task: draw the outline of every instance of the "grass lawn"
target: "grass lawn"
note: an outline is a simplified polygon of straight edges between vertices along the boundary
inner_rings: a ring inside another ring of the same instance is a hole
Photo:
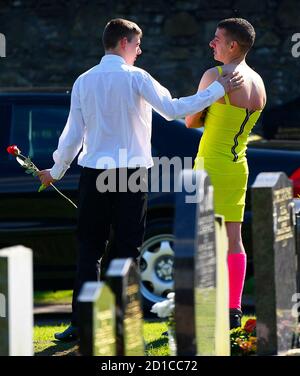
[[[67,327],[68,323],[57,321],[48,321],[50,322],[37,323],[34,327],[34,351],[36,356],[71,356],[77,355],[78,346],[75,342],[65,343],[54,340],[54,333],[62,331]],[[153,320],[149,321],[145,320],[144,325],[144,338],[146,345],[146,355],[151,356],[165,356],[169,355],[168,337],[162,335],[163,332],[167,331],[167,327],[166,323],[158,320]],[[72,297],[72,290],[64,290],[66,291],[46,292],[35,292],[34,297],[34,302],[36,305],[43,304],[70,304]],[[244,316],[242,320],[242,326],[250,318],[256,318],[252,316]]]
[[[34,351],[36,356],[66,356],[77,355],[78,346],[73,342],[67,343],[59,342],[54,339],[54,333],[57,332],[62,331],[67,327],[67,323],[56,324],[56,323],[52,324],[38,325],[34,326]],[[144,337],[146,345],[146,351],[145,355],[150,356],[165,356],[169,355],[168,337],[162,335],[162,333],[167,330],[167,325],[163,322],[146,322],[144,324]],[[249,318],[256,318],[253,316],[244,316],[242,322],[243,326]]]
[[[67,343],[59,342],[54,339],[54,333],[57,332],[62,331],[67,327],[67,323],[57,324],[58,323],[51,324],[53,323],[44,325],[36,325],[34,328],[34,351],[36,356],[65,356],[76,355],[78,347],[74,342]],[[163,322],[144,322],[144,337],[146,344],[146,355],[151,356],[159,355],[160,356],[169,355],[168,338],[160,335],[167,330],[167,325]]]
[[[70,304],[72,300],[72,290],[60,290],[58,291],[38,291],[34,292],[34,303],[35,305],[46,304]]]
[[[54,333],[62,331],[67,327],[68,323],[52,322],[43,324],[36,324],[34,328],[34,347],[35,355],[40,356],[51,356],[76,355],[77,347],[74,342],[68,343],[64,343],[54,340]],[[144,337],[146,345],[146,355],[169,355],[168,338],[160,335],[167,330],[167,326],[164,322],[151,320],[144,323]],[[34,301],[35,305],[47,304],[70,304],[72,299],[72,290],[65,290],[63,291],[38,291],[34,293]]]

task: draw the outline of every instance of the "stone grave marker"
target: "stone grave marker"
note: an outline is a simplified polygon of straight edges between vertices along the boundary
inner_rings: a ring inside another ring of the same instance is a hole
[[[225,217],[217,214],[215,215],[216,235],[216,266],[217,270],[216,283],[217,292],[216,299],[216,339],[216,355],[226,356],[230,356],[231,349],[230,348],[230,334],[229,311],[229,282],[227,262],[228,245],[228,241],[224,218]]]
[[[252,222],[253,248],[257,325],[257,355],[267,355],[284,354],[291,349],[294,340],[297,322],[297,317],[292,314],[293,298],[296,293],[296,258],[294,228],[293,195],[291,182],[283,172],[273,172],[271,173],[259,173],[252,187],[252,208],[253,218]]]
[[[296,220],[295,227],[296,244],[297,262],[297,292],[300,293],[300,199],[294,199]]]
[[[116,355],[115,319],[115,298],[109,286],[104,282],[86,282],[83,286],[78,297],[79,317],[79,331],[80,339],[79,346],[81,354],[87,356],[112,356]]]
[[[294,199],[295,211],[295,220],[296,218],[295,225],[296,245],[297,261],[296,266],[297,264],[297,277],[296,281],[297,285],[297,296],[293,299],[295,306],[294,314],[296,314],[298,318],[298,331],[295,338],[294,346],[298,348],[300,348],[300,330],[299,332],[300,324],[300,199],[298,198]]]
[[[107,282],[110,286],[115,296],[116,311],[116,327],[117,349],[117,355],[122,356],[145,356],[143,334],[143,318],[140,293],[140,280],[136,264],[130,257],[126,259],[113,259],[110,264],[106,276]]]
[[[224,355],[228,353],[228,344],[229,338],[224,338],[224,334],[217,330],[217,320],[223,320],[217,316],[217,312],[221,312],[221,307],[217,308],[217,259],[214,210],[213,205],[213,189],[208,174],[203,170],[197,171],[183,170],[178,181],[183,191],[177,193],[175,223],[175,266],[174,270],[175,290],[175,316],[177,351],[177,355]],[[190,195],[192,185],[196,186],[197,198]],[[219,247],[222,240],[226,242],[223,236],[219,236]],[[219,272],[219,276],[225,278],[226,273]],[[228,308],[224,307],[226,317],[228,318]],[[221,343],[223,340],[227,342],[224,347]],[[226,267],[226,263],[219,268]],[[227,249],[226,243],[223,247]],[[219,259],[224,259],[224,255]]]
[[[33,282],[32,259],[32,251],[24,246],[19,245],[0,250],[0,356],[33,356]]]

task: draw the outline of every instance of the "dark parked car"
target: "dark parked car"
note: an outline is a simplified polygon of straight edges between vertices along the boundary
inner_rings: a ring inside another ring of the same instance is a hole
[[[50,188],[38,194],[39,181],[25,174],[13,157],[8,155],[5,149],[9,144],[17,144],[24,154],[30,156],[36,165],[41,169],[52,167],[52,152],[56,149],[58,138],[64,126],[68,114],[70,97],[69,93],[1,93],[0,98],[0,172],[0,248],[17,244],[22,244],[31,248],[34,254],[34,277],[35,289],[57,289],[72,288],[76,255],[75,227],[76,223],[76,210]],[[149,205],[146,238],[142,248],[141,269],[142,282],[141,289],[145,305],[149,306],[166,296],[173,286],[173,243],[174,193],[149,193]],[[299,144],[286,142],[274,144],[260,140],[249,144],[248,157],[250,171],[249,186],[252,184],[257,174],[263,171],[284,171],[293,180],[295,193],[300,193],[300,157]],[[153,133],[152,138],[153,156],[162,157],[195,157],[202,133],[201,129],[187,129],[182,121],[168,122],[156,113],[153,113]],[[55,184],[74,201],[77,202],[77,187],[80,169],[75,161],[63,179]],[[251,262],[251,227],[250,190],[248,190],[247,202],[243,230],[244,242],[249,255],[248,275],[252,275]]]

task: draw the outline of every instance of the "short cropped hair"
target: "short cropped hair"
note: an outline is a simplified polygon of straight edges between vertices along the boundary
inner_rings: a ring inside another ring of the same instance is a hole
[[[115,48],[120,40],[125,37],[127,38],[130,43],[135,34],[142,37],[142,31],[139,26],[135,23],[125,19],[117,18],[118,19],[113,19],[109,21],[105,27],[103,32],[102,39],[103,45],[105,50],[107,50]]]
[[[250,50],[254,43],[256,34],[254,29],[252,25],[246,20],[242,18],[230,18],[222,20],[218,23],[217,27],[225,30],[227,35],[233,40],[237,42],[242,52],[246,53]]]

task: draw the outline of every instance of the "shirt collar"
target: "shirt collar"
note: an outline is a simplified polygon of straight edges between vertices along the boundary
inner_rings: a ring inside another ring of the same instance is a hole
[[[100,62],[100,63],[105,62],[117,62],[122,64],[126,64],[126,62],[121,56],[113,54],[107,54],[103,56]]]

